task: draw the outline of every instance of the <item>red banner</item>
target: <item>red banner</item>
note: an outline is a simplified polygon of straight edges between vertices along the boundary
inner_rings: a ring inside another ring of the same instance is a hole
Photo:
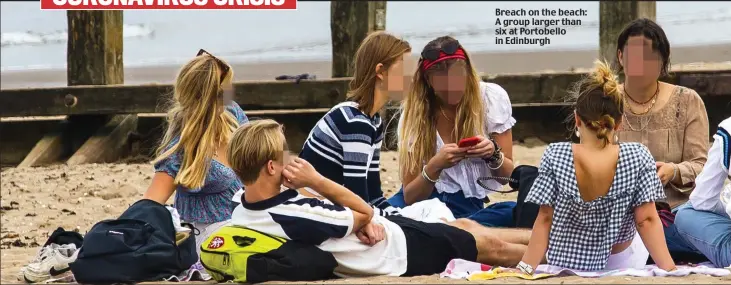
[[[222,10],[241,10],[250,9],[273,10],[296,10],[297,6],[297,0],[41,0],[41,10],[175,10],[179,9],[184,10],[207,10],[211,9]]]

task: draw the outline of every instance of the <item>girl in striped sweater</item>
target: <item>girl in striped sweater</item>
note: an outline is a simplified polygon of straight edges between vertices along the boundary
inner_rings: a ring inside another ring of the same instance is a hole
[[[381,187],[379,163],[380,149],[384,135],[384,124],[379,112],[389,100],[400,100],[404,95],[404,84],[409,81],[404,69],[404,60],[408,60],[411,49],[409,43],[385,32],[373,32],[361,44],[355,55],[354,66],[354,75],[347,95],[349,100],[336,105],[320,119],[309,135],[299,156],[312,164],[317,171],[329,179],[343,185],[378,209],[385,210],[390,206],[384,197]]]

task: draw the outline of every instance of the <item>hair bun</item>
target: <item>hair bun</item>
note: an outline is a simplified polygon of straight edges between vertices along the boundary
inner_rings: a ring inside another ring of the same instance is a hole
[[[618,87],[617,77],[611,68],[609,64],[605,61],[600,61],[595,61],[595,66],[594,70],[592,74],[592,78],[595,84],[601,86],[604,95],[603,98],[608,99],[613,99],[616,104],[621,104],[622,100],[621,94]]]
[[[599,119],[600,120],[592,121],[589,124],[592,129],[596,131],[597,138],[608,141],[608,133],[612,131],[616,126],[616,121],[610,115],[606,114]]]

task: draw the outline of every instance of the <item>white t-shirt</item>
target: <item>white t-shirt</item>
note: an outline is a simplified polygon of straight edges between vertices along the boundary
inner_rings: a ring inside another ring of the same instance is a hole
[[[262,201],[254,203],[246,203],[245,199],[241,199],[242,204],[236,207],[232,214],[231,224],[243,226],[269,234],[316,245],[322,250],[332,253],[338,264],[335,270],[336,275],[342,277],[355,277],[381,275],[394,276],[399,276],[405,273],[407,268],[406,238],[402,229],[394,223],[381,216],[374,216],[373,221],[384,225],[385,239],[373,246],[362,244],[352,232],[354,224],[353,212],[349,209],[332,203],[326,200],[306,197],[291,189],[281,192],[278,196]]]
[[[695,183],[695,189],[690,196],[690,202],[694,209],[713,212],[722,215],[726,214],[731,218],[731,184],[724,186],[725,180],[731,176],[731,134],[731,118],[727,118],[719,124],[718,130],[714,136],[714,142],[708,152],[708,157],[703,169],[696,178]]]
[[[484,160],[479,158],[469,158],[463,160],[453,167],[443,170],[435,186],[439,192],[454,193],[462,191],[467,198],[475,197],[473,198],[484,199],[491,191],[487,190],[477,184],[476,180],[481,177],[494,176]],[[494,83],[480,82],[479,86],[482,95],[483,103],[487,112],[485,125],[486,127],[485,134],[496,133],[502,133],[510,129],[515,125],[516,121],[512,116],[512,106],[507,92],[500,86]],[[485,183],[490,189],[499,189],[503,186],[498,182],[494,180],[490,180]],[[444,144],[441,136],[437,135],[436,145],[438,152]],[[398,129],[400,131],[404,116],[404,112],[401,113]],[[401,140],[401,133],[397,135]]]

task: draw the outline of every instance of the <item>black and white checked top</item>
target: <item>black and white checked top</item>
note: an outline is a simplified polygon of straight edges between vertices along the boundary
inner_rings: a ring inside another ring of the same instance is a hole
[[[552,225],[550,230],[547,254],[547,260],[550,265],[579,270],[601,270],[605,267],[613,245],[632,240],[636,233],[633,209],[643,203],[664,199],[663,187],[657,173],[655,162],[649,151],[644,145],[637,143],[620,143],[619,157],[613,182],[607,194],[589,202],[582,199],[577,185],[572,147],[570,142],[550,144],[542,157],[539,169],[539,173],[525,201],[541,205],[550,205],[554,210]]]

